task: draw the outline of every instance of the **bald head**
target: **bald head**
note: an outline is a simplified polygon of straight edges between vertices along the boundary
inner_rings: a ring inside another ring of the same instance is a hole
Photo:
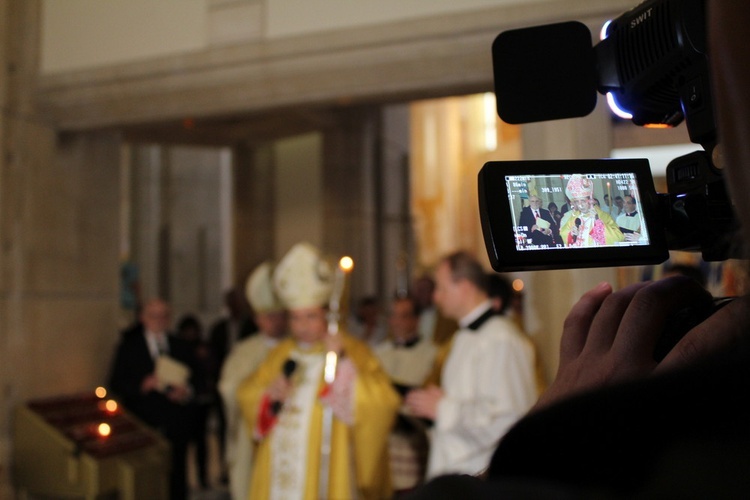
[[[156,333],[161,333],[166,332],[169,328],[171,320],[171,310],[168,304],[163,299],[155,298],[146,302],[142,310],[140,318],[146,330]]]

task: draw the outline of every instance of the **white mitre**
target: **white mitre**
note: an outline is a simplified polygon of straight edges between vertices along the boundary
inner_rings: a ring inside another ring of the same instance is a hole
[[[309,243],[298,243],[290,249],[277,265],[274,274],[274,283],[277,294],[287,309],[300,309],[325,306],[330,299],[333,285],[333,271],[331,265],[321,257],[319,251]]]
[[[270,313],[282,311],[284,306],[275,291],[273,283],[273,266],[270,261],[266,261],[258,266],[251,274],[246,283],[246,296],[254,311],[260,313]]]

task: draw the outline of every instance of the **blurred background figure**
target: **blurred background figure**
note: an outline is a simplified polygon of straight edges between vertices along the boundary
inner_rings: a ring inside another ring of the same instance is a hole
[[[622,196],[618,195],[614,197],[614,204],[610,208],[609,212],[613,219],[615,219],[624,212],[624,200]]]
[[[229,354],[222,367],[218,388],[223,401],[226,419],[226,432],[225,457],[228,470],[230,492],[233,499],[248,499],[252,467],[253,443],[251,434],[244,423],[237,398],[237,390],[242,382],[256,370],[271,349],[275,348],[287,332],[286,313],[282,304],[274,292],[272,280],[273,266],[270,262],[264,262],[253,271],[248,279],[246,287],[246,295],[255,313],[255,320],[259,328],[258,334],[241,340]]]
[[[557,226],[559,226],[562,218],[562,215],[558,209],[558,207],[556,203],[552,202],[550,202],[547,208],[551,215]]]
[[[208,456],[208,418],[215,399],[212,388],[215,382],[209,379],[214,370],[212,365],[213,361],[208,343],[205,339],[202,325],[200,321],[195,315],[188,314],[181,317],[177,324],[176,333],[177,337],[185,342],[190,348],[195,361],[194,392],[193,399],[195,406],[195,416],[194,425],[190,435],[189,444],[194,445],[196,472],[199,487],[204,490],[209,488],[207,460]]]
[[[122,338],[116,349],[109,385],[112,393],[119,397],[124,407],[146,423],[162,433],[171,444],[170,496],[171,500],[185,500],[187,493],[186,464],[186,451],[194,426],[195,407],[192,400],[194,389],[194,376],[197,371],[191,347],[184,341],[168,333],[171,322],[171,310],[168,304],[160,299],[151,299],[144,304],[141,315],[143,331],[134,331]],[[165,384],[157,375],[157,365],[163,357],[183,365],[190,372],[190,378],[184,382]]]
[[[378,297],[374,296],[364,296],[357,302],[355,313],[348,325],[348,331],[352,335],[367,343],[370,347],[374,347],[386,339],[388,333],[386,323],[381,311],[380,301]]]
[[[393,382],[396,389],[403,394],[408,390],[422,385],[432,368],[437,347],[430,341],[422,338],[418,330],[419,314],[415,299],[410,296],[396,298],[392,301],[389,319],[389,338],[375,347],[375,352],[381,361],[383,367]]]
[[[428,274],[423,274],[414,280],[411,292],[419,312],[420,310],[418,328],[420,335],[423,339],[434,341],[434,337],[438,313],[433,301],[433,295],[435,287],[434,281]]]
[[[410,390],[422,387],[433,367],[437,347],[431,340],[422,338],[417,328],[419,320],[419,312],[415,299],[409,296],[395,298],[392,302],[389,318],[389,338],[375,348],[375,352],[392,382],[395,389],[403,396]],[[428,443],[424,424],[406,416],[401,411],[389,440],[389,452],[394,493],[398,494],[410,490],[422,482],[424,478],[428,448]]]
[[[232,288],[225,293],[224,300],[226,311],[225,316],[216,321],[211,328],[209,338],[211,352],[214,359],[213,365],[215,369],[211,377],[214,382],[218,381],[223,364],[226,357],[234,346],[241,340],[248,337],[257,331],[257,327],[252,316],[252,311],[243,291],[238,288]],[[221,396],[214,384],[215,403],[213,407],[217,423],[217,430],[222,460],[222,481],[226,482],[227,478],[225,460],[224,462],[226,437],[226,418],[224,414],[224,406],[221,400]]]

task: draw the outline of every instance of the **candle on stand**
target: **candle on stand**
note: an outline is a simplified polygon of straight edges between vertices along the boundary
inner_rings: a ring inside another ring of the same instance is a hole
[[[333,288],[329,302],[328,330],[329,334],[334,334],[338,333],[341,310],[341,304],[343,300],[343,295],[346,288],[346,281],[348,273],[353,269],[353,260],[350,256],[345,256],[340,259],[334,274],[334,279]]]
[[[319,469],[318,498],[329,498],[329,478],[333,422],[333,413],[331,405],[324,405],[321,426],[321,440]],[[345,256],[339,260],[339,264],[334,274],[333,290],[329,301],[328,324],[328,335],[338,335],[341,310],[341,306],[346,287],[346,277],[353,267],[353,258]],[[323,375],[326,386],[331,387],[336,377],[338,353],[332,350],[326,353]]]

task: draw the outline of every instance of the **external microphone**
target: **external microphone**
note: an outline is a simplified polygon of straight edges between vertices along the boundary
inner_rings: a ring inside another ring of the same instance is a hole
[[[575,226],[577,230],[580,228],[582,222],[580,218],[576,218],[574,222],[575,222]],[[573,242],[575,243],[577,239],[577,235],[573,235]]]
[[[282,374],[288,381],[297,368],[297,362],[293,359],[290,358],[285,361],[282,367]],[[283,401],[274,401],[271,405],[271,412],[275,415],[279,414],[283,406]]]
[[[494,79],[498,115],[507,123],[516,124],[585,116],[594,110],[597,100],[597,80],[595,56],[589,29],[583,23],[571,21],[543,26],[505,31],[495,39],[492,48]]]

